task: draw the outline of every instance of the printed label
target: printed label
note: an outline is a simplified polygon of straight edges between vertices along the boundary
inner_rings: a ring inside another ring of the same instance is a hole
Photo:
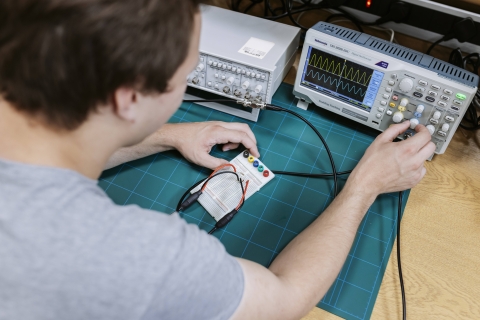
[[[238,52],[249,56],[261,59],[263,59],[267,54],[273,47],[275,44],[272,42],[270,42],[263,40],[257,38],[251,37],[246,43]]]

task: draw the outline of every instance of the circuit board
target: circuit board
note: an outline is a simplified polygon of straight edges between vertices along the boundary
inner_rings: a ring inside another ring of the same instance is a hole
[[[294,237],[311,223],[333,200],[333,180],[277,175],[274,179],[252,195],[232,221],[224,228],[216,231],[213,235],[221,241],[230,254],[255,261],[265,266],[269,265],[278,254]],[[396,235],[398,194],[394,193],[379,196],[367,213],[359,228],[351,250],[339,275],[323,299],[318,303],[319,307],[346,319],[366,319],[370,318]],[[311,173],[331,173],[331,168],[326,151],[313,131],[301,121],[288,114],[269,111],[261,112],[257,122],[250,122],[240,118],[190,103],[184,103],[169,122],[195,122],[209,120],[248,123],[256,137],[262,161],[269,169]],[[99,184],[116,203],[122,205],[135,204],[145,208],[169,214],[174,211],[180,198],[191,185],[209,176],[211,171],[189,163],[176,150],[157,154],[110,169],[101,176]],[[297,108],[291,85],[282,84],[273,98],[273,103],[294,110],[314,124],[329,144],[338,171],[352,170],[379,132],[320,108],[305,111]],[[197,225],[208,232],[215,224],[215,220],[201,205],[195,204],[181,214],[186,221]],[[211,154],[229,161],[237,156],[242,149],[222,152],[220,148],[214,148]],[[339,177],[339,187],[343,185],[347,176]],[[409,192],[405,192],[403,205],[405,206]]]

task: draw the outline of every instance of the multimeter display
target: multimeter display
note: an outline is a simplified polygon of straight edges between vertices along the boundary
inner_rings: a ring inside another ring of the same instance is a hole
[[[354,106],[370,113],[383,78],[384,73],[366,67],[337,56],[309,47],[302,78],[301,85],[309,88],[326,95],[330,96]]]

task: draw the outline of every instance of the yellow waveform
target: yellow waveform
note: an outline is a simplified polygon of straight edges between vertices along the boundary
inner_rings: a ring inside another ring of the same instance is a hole
[[[310,59],[308,64],[312,66],[316,67],[331,73],[345,78],[352,81],[365,85],[369,83],[371,75],[367,78],[366,72],[363,72],[360,76],[360,70],[355,71],[353,67],[344,67],[342,70],[342,63],[339,62],[335,64],[335,61],[331,60],[330,63],[328,58],[323,58],[322,56],[316,57],[316,54],[313,54]]]

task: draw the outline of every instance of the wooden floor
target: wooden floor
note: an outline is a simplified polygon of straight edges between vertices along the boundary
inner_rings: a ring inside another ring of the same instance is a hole
[[[480,319],[480,130],[474,133],[459,128],[444,155],[435,155],[431,162],[426,163],[427,175],[411,192],[402,222],[401,239],[402,267],[406,290],[408,319]],[[401,299],[396,257],[396,246],[394,246],[373,312],[372,319],[401,319]],[[396,34],[395,38],[400,44],[424,53],[431,44],[407,35]],[[324,11],[317,11],[304,14],[300,23],[310,27],[317,21],[323,20],[330,14]],[[337,319],[339,318],[318,308],[314,308],[304,319]],[[451,49],[439,46],[432,51],[431,55],[447,61]],[[387,32],[365,27],[365,32],[384,39],[390,38]],[[285,81],[293,85],[296,73],[299,55],[297,61],[290,71]],[[260,4],[251,14],[261,15],[263,10]],[[347,22],[342,22],[338,24],[354,29],[355,27]],[[290,23],[287,18],[280,22]]]

